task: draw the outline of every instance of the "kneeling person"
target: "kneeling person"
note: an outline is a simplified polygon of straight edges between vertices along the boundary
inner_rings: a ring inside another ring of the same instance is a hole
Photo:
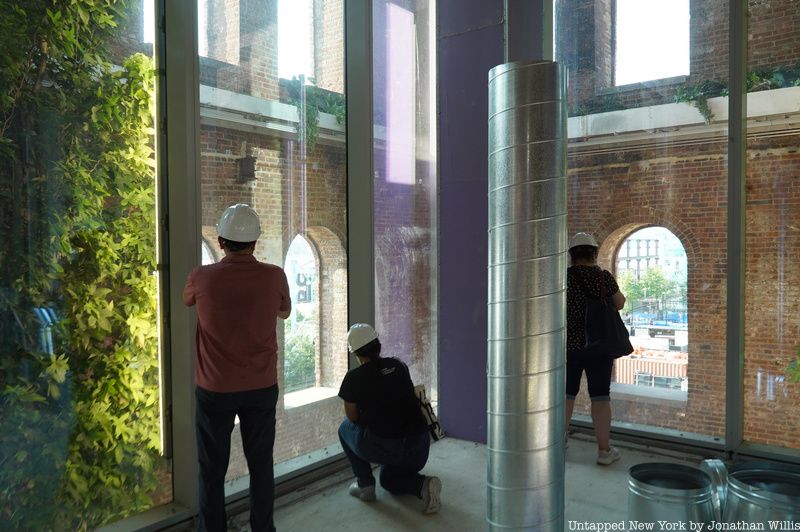
[[[350,487],[350,494],[364,501],[375,501],[375,481],[370,463],[381,464],[380,479],[381,486],[392,494],[413,494],[424,501],[424,513],[435,513],[440,507],[441,480],[437,477],[420,475],[419,471],[424,467],[428,459],[430,440],[425,420],[421,412],[407,366],[397,358],[381,358],[381,346],[374,328],[366,324],[354,324],[348,332],[348,350],[357,356],[361,366],[349,371],[342,382],[338,395],[344,400],[346,417],[338,431],[342,446],[351,464],[356,480]]]

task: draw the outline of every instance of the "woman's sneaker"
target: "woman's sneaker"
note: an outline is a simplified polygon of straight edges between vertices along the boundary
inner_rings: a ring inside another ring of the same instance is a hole
[[[619,460],[621,456],[618,450],[614,447],[610,447],[609,451],[598,451],[597,464],[604,465],[609,465]]]
[[[437,512],[441,506],[441,500],[440,498],[442,486],[441,481],[438,477],[430,476],[424,479],[422,488],[421,497],[425,505],[423,509],[423,514],[432,514]]]
[[[370,485],[362,487],[358,486],[358,481],[354,481],[349,488],[349,494],[363,501],[368,502],[372,502],[376,500],[375,485]]]

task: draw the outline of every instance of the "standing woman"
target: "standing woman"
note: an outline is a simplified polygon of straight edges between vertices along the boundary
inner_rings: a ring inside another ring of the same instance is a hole
[[[610,385],[614,359],[610,356],[590,356],[583,353],[586,341],[585,336],[585,318],[587,298],[601,298],[601,286],[605,285],[605,293],[611,295],[612,301],[618,311],[624,307],[625,299],[613,275],[597,266],[598,246],[596,240],[591,234],[580,232],[575,234],[571,240],[569,250],[571,265],[568,269],[567,282],[567,339],[565,428],[569,426],[582,374],[586,373],[589,395],[591,402],[591,415],[598,446],[597,464],[610,465],[621,457],[618,450],[609,445],[611,424]]]

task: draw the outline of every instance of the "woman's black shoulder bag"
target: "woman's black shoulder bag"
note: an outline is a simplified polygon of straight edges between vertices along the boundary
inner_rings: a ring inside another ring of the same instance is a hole
[[[602,356],[617,358],[628,355],[634,351],[629,336],[629,332],[615,307],[611,296],[607,293],[604,273],[601,269],[600,278],[601,293],[600,298],[594,298],[588,293],[585,276],[582,280],[584,287],[584,293],[586,301],[585,322],[585,334],[586,342],[583,353],[590,356]]]

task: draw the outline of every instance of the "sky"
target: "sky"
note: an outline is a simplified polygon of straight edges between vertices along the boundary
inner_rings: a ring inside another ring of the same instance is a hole
[[[617,0],[615,81],[615,85],[620,85],[689,74],[689,0]]]
[[[278,0],[278,61],[279,77],[289,79],[302,73],[307,76],[313,76],[313,71],[311,43],[311,0]]]
[[[689,74],[689,0],[616,0],[616,36],[615,85],[622,85]],[[279,77],[289,79],[301,73],[311,76],[313,72],[310,30],[311,0],[278,0],[278,11]],[[153,42],[153,0],[144,0],[144,42]]]
[[[311,0],[278,0],[278,19],[279,77],[289,79],[302,73],[308,77],[313,76],[313,71],[311,43]],[[143,41],[149,43],[154,42],[154,0],[143,0],[144,19],[143,24]],[[199,18],[198,22],[201,27],[211,21],[206,21],[203,13],[199,13]]]

